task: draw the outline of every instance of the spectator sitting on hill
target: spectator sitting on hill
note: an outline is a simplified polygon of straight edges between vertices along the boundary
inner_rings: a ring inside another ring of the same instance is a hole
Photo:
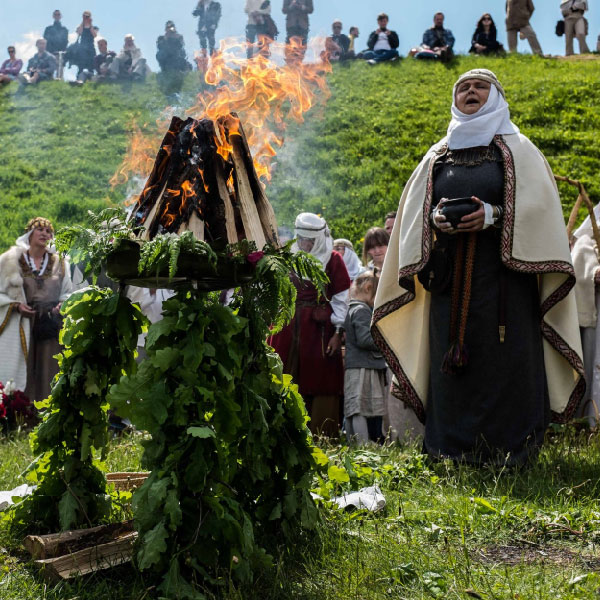
[[[503,53],[505,48],[497,40],[497,30],[494,21],[489,13],[484,13],[477,23],[476,29],[472,39],[472,44],[469,52],[478,54]]]
[[[157,51],[156,58],[162,71],[177,71],[182,72],[190,70],[191,66],[187,60],[183,36],[177,32],[173,21],[167,21],[164,35],[159,36],[157,40]]]
[[[142,52],[135,44],[135,37],[131,34],[127,34],[124,39],[124,46],[120,53],[114,58],[110,66],[110,77],[121,80],[126,80],[143,81],[149,69],[146,63],[146,59],[142,57]]]
[[[110,65],[116,56],[116,52],[108,50],[107,41],[102,38],[97,39],[98,53],[95,57],[94,62],[94,69],[96,73],[96,81],[102,81],[108,79]]]
[[[389,18],[387,14],[383,13],[377,16],[378,29],[372,32],[367,43],[368,51],[363,52],[359,57],[367,60],[371,64],[375,64],[386,61],[397,60],[399,56],[397,48],[399,47],[399,38],[396,32],[387,28]]]
[[[214,54],[215,46],[215,33],[220,21],[222,11],[220,3],[213,0],[199,0],[196,8],[192,14],[198,17],[198,26],[197,33],[199,37],[200,46],[204,50],[209,49],[210,55]]]
[[[384,228],[390,237],[394,226],[397,214],[397,211],[393,211],[386,214],[384,222]]]
[[[433,26],[424,32],[422,43],[422,49],[427,52],[417,52],[414,58],[432,58],[439,59],[443,61],[449,61],[453,55],[453,46],[455,42],[455,38],[450,30],[444,28],[444,14],[439,12],[434,15]],[[426,56],[430,50],[433,56]]]
[[[349,58],[355,58],[355,41],[359,36],[359,28],[355,26],[351,26],[349,32],[349,42],[348,54]]]
[[[342,33],[343,26],[341,20],[335,20],[332,25],[332,35],[327,37],[325,41],[325,50],[321,57],[328,60],[331,62],[335,62],[347,59],[350,40],[346,35]]]
[[[57,65],[55,57],[46,50],[46,41],[43,37],[37,40],[36,45],[38,52],[29,60],[26,72],[19,75],[18,78],[21,83],[26,85],[31,84],[36,84],[41,81],[51,80],[56,69]]]
[[[8,49],[9,59],[5,60],[0,68],[0,84],[7,84],[16,79],[23,65],[22,60],[16,58],[15,50],[15,46],[9,46]]]
[[[53,24],[46,27],[43,36],[47,43],[47,51],[56,56],[60,52],[66,51],[68,43],[68,29],[61,24],[61,20],[62,16],[60,10],[55,10],[52,15],[54,20]]]

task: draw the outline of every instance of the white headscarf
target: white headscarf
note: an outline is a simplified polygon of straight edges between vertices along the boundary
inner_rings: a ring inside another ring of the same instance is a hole
[[[354,281],[363,269],[362,263],[354,250],[352,243],[348,240],[342,238],[334,240],[334,247],[339,245],[344,246],[344,251],[343,258],[351,281]]]
[[[333,248],[333,241],[328,227],[326,221],[317,215],[312,213],[302,213],[297,216],[295,223],[295,237],[299,236],[314,239],[314,244],[310,254],[319,260],[323,266],[325,268],[330,259]],[[299,249],[296,241],[292,247],[292,252],[298,252]]]
[[[510,120],[509,106],[494,82],[491,86],[489,96],[486,102],[476,113],[469,115],[462,113],[456,106],[456,90],[459,83],[469,78],[466,73],[459,80],[453,89],[452,118],[448,128],[448,146],[451,150],[483,146],[488,146],[496,134],[518,134],[519,130]],[[485,79],[482,77],[471,77],[479,79]]]

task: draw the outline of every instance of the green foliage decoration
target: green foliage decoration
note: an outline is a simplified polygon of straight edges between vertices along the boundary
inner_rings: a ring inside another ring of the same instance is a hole
[[[138,269],[140,275],[144,273],[157,273],[168,268],[169,277],[173,278],[177,274],[178,260],[181,252],[186,252],[206,261],[216,269],[217,255],[207,243],[196,239],[191,231],[187,231],[180,235],[172,233],[158,235],[143,244]]]
[[[305,255],[293,255],[287,247],[280,251],[267,247],[259,253],[250,241],[227,248],[229,258],[257,265],[253,282],[238,289],[230,306],[220,305],[217,294],[182,290],[164,304],[163,319],[150,327],[146,343],[147,358],[135,374],[125,376],[110,390],[109,401],[121,414],[151,434],[144,443],[142,466],[153,473],[133,497],[133,509],[140,540],[135,557],[137,565],[150,578],[155,579],[163,596],[171,598],[203,598],[202,588],[221,583],[227,576],[245,584],[253,580],[256,572],[270,566],[275,543],[292,543],[298,531],[315,528],[318,512],[309,492],[317,465],[303,400],[273,350],[265,342],[270,322],[277,322],[279,328],[292,317],[295,292],[289,276],[292,267],[324,288],[327,279],[320,266]]]
[[[78,224],[65,227],[58,231],[54,242],[59,252],[70,255],[73,263],[83,266],[83,277],[86,278],[91,275],[96,278],[101,272],[103,263],[107,255],[120,239],[134,239],[135,231],[127,224],[125,211],[121,208],[106,208],[97,214],[89,210],[87,216],[88,226]]]
[[[65,349],[59,357],[60,371],[54,381],[50,397],[36,405],[43,413],[43,420],[31,437],[32,451],[37,457],[28,470],[28,479],[37,486],[34,492],[16,506],[12,515],[12,524],[17,529],[25,529],[29,532],[47,532],[95,525],[109,517],[111,504],[106,492],[106,480],[95,459],[94,451],[100,452],[103,460],[108,441],[106,392],[125,373],[135,373],[135,355],[136,341],[146,322],[139,308],[131,304],[128,299],[109,290],[90,287],[73,294],[63,305],[64,325],[59,338]]]

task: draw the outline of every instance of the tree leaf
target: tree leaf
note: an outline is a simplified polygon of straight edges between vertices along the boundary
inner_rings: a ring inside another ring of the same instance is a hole
[[[211,428],[206,426],[200,427],[189,427],[186,432],[193,437],[204,439],[212,437],[212,438],[216,437],[215,431]]]
[[[141,548],[137,554],[139,570],[145,570],[158,563],[161,559],[162,555],[167,549],[166,541],[168,533],[162,521],[146,533],[143,538]]]
[[[60,526],[63,531],[67,530],[77,523],[77,515],[80,508],[78,503],[70,491],[66,490],[63,494],[59,503],[59,510]]]

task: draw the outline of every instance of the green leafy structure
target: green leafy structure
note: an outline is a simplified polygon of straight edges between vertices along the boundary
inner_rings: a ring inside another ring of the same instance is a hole
[[[54,531],[59,527],[63,530],[94,525],[109,516],[110,502],[106,492],[106,479],[94,463],[94,449],[105,453],[108,440],[107,435],[106,394],[109,386],[118,381],[124,372],[133,373],[135,369],[134,351],[145,320],[138,307],[130,303],[128,299],[110,291],[91,287],[72,295],[64,306],[65,323],[60,337],[65,350],[59,357],[60,372],[54,380],[51,396],[37,406],[44,411],[43,421],[31,437],[33,453],[39,456],[30,468],[28,478],[38,485],[33,494],[17,505],[13,517],[13,525],[18,528],[24,527],[29,531]]]
[[[113,248],[116,242],[121,239],[131,239],[135,236],[133,230],[127,225],[125,211],[120,208],[107,208],[96,214],[88,210],[88,226],[75,225],[62,228],[56,235],[55,243],[58,250],[64,254],[69,253],[74,263],[83,266],[83,277],[87,278],[90,274],[95,277],[99,275],[107,255]]]
[[[178,259],[182,251],[204,259],[215,268],[218,257],[207,243],[196,239],[191,231],[187,231],[180,235],[171,233],[157,235],[151,240],[145,243],[142,247],[138,270],[140,274],[147,273],[157,274],[168,269],[169,277],[173,277],[177,274]]]
[[[198,586],[214,582],[230,570],[238,580],[249,582],[256,568],[270,564],[266,540],[287,540],[299,526],[310,528],[316,523],[316,509],[309,493],[314,463],[304,404],[289,376],[283,375],[281,361],[264,342],[267,331],[261,321],[253,322],[256,300],[248,288],[238,301],[237,309],[221,306],[211,294],[198,295],[183,291],[164,304],[164,319],[150,327],[146,345],[147,357],[134,375],[127,375],[110,390],[110,403],[137,425],[148,430],[152,438],[144,443],[143,467],[153,470],[145,484],[134,494],[133,507],[140,540],[136,557],[138,567],[161,580],[160,587],[165,597],[199,598]]]

